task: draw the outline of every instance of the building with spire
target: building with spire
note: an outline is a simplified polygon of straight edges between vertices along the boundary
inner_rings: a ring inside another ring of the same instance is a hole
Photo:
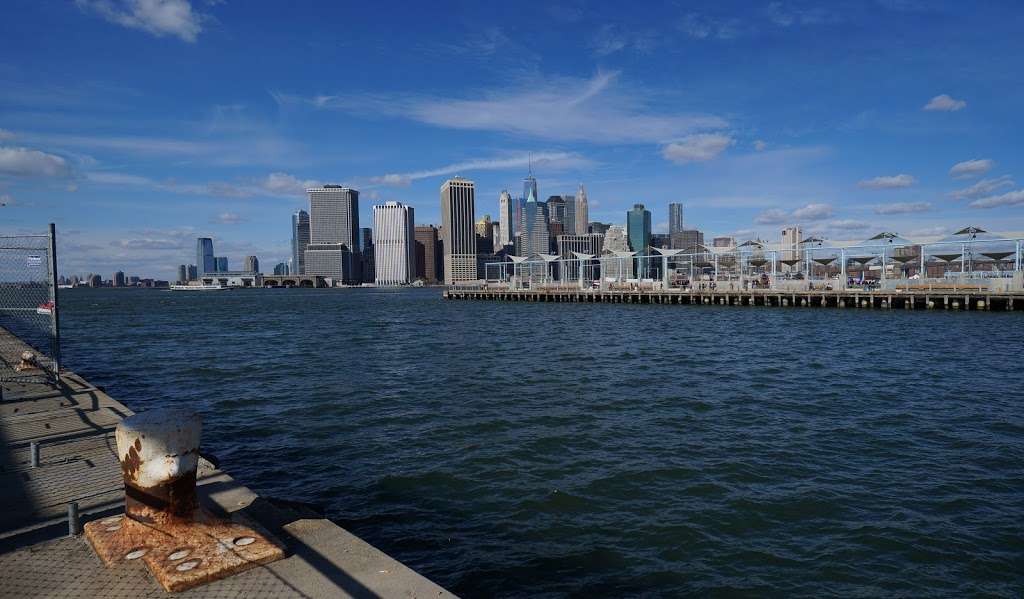
[[[538,202],[532,190],[530,190],[522,212],[520,243],[519,256],[531,256],[537,254],[549,254],[551,243],[549,206],[544,202]]]

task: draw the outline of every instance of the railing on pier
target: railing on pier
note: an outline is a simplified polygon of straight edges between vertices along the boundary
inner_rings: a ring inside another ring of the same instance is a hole
[[[58,374],[60,358],[60,338],[58,314],[55,228],[52,223],[47,234],[0,236],[0,328],[11,334],[0,333],[0,384],[19,381],[55,380]],[[35,349],[33,360],[22,360],[22,346],[19,339]]]
[[[468,284],[513,289],[567,288],[586,289],[719,289],[726,290],[767,289],[789,291],[844,289],[850,286],[891,289],[909,282],[937,284],[978,284],[995,289],[1014,290],[1021,286],[1024,238],[969,239],[921,244],[896,242],[880,235],[880,242],[848,246],[826,246],[817,239],[793,249],[771,248],[762,243],[748,242],[738,247],[725,249],[696,246],[688,250],[652,249],[645,253],[617,251],[594,255],[511,257],[505,261],[485,263],[480,281]]]

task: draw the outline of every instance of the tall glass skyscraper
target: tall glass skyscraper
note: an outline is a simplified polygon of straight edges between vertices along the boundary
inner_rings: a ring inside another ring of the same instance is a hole
[[[516,228],[515,224],[516,218],[516,207],[517,201],[511,197],[508,191],[502,191],[499,197],[499,213],[498,217],[500,225],[499,238],[501,247],[512,245]]]
[[[196,261],[197,271],[199,275],[216,272],[216,265],[214,255],[213,242],[211,238],[203,237],[197,239],[197,257]]]
[[[648,276],[650,261],[640,257],[650,254],[651,232],[651,212],[641,204],[635,204],[633,208],[627,212],[627,234],[630,250],[636,252],[638,265],[637,272],[639,277],[644,278]]]
[[[304,254],[310,242],[310,221],[309,214],[303,210],[299,210],[292,214],[292,264],[293,274],[305,274],[305,263]]]

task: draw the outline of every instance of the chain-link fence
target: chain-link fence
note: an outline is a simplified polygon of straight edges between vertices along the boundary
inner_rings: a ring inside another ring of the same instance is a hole
[[[0,383],[55,380],[59,369],[60,345],[56,303],[57,297],[54,228],[51,224],[48,235],[0,236]],[[30,347],[33,354],[32,359],[24,360],[25,345]]]

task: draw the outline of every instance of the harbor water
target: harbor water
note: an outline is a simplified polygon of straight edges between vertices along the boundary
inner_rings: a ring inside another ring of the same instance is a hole
[[[64,363],[136,411],[167,404],[193,406],[204,415],[204,450],[217,456],[226,470],[262,495],[318,504],[341,525],[461,596],[517,596],[1017,596],[1024,587],[1024,381],[1019,370],[1024,318],[1019,312],[872,311],[801,308],[521,303],[444,301],[440,289],[261,290],[197,293],[149,290],[61,289]]]

